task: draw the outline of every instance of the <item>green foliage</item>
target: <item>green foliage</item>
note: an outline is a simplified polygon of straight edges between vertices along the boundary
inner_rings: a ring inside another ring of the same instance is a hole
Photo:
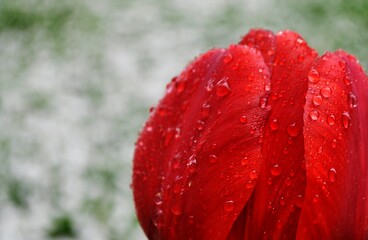
[[[77,236],[73,220],[68,214],[67,214],[56,217],[52,220],[50,228],[47,231],[47,235],[51,238],[59,238],[66,237],[73,238]]]

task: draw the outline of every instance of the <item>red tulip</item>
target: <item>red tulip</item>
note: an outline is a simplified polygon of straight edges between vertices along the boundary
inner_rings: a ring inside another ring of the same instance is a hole
[[[320,57],[299,34],[291,31],[284,31],[277,34],[264,30],[252,30],[237,44],[225,49],[213,49],[195,59],[182,73],[168,84],[165,96],[153,110],[137,141],[134,160],[132,185],[138,220],[149,239],[357,239],[368,239],[368,182],[368,79],[355,57],[343,51],[327,53]]]

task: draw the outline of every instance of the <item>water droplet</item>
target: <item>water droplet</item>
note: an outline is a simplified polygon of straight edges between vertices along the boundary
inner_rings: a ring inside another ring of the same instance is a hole
[[[273,181],[272,182],[272,178],[269,178],[267,182],[268,185],[272,185]]]
[[[217,161],[217,156],[215,155],[210,155],[209,158],[209,162],[212,163],[216,163]]]
[[[343,69],[345,69],[346,65],[346,64],[343,60],[339,60],[339,62],[338,62],[340,67]]]
[[[162,228],[163,224],[163,211],[160,209],[158,209],[154,215],[152,220],[154,225],[159,229]]]
[[[244,166],[248,164],[249,163],[248,158],[246,155],[245,157],[243,157],[241,161],[241,165]]]
[[[318,71],[315,69],[313,69],[309,71],[308,75],[308,79],[311,83],[315,83],[319,81],[320,79],[320,77]]]
[[[205,123],[203,122],[204,121],[198,120],[196,126],[197,130],[202,131],[204,129],[205,125]]]
[[[281,197],[279,203],[280,201],[280,205],[283,206],[287,203],[286,202],[284,198],[285,197]]]
[[[210,79],[207,84],[206,88],[207,92],[211,92],[213,90],[214,86],[214,79]]]
[[[321,96],[319,95],[315,95],[312,100],[313,104],[316,106],[317,106],[321,105],[323,100]]]
[[[292,137],[296,137],[298,135],[299,131],[299,129],[295,122],[291,124],[287,127],[287,133]]]
[[[335,169],[334,168],[330,168],[332,169],[329,169],[328,176],[330,182],[332,183],[336,181],[336,177],[337,173]]]
[[[328,124],[332,126],[335,124],[335,116],[332,114],[328,116],[327,119]]]
[[[177,202],[178,203],[174,203],[171,207],[170,209],[172,213],[176,216],[180,216],[182,213],[182,209],[181,204]]]
[[[304,61],[305,57],[304,55],[298,55],[297,58],[298,61],[300,62]]]
[[[322,190],[327,190],[327,183],[325,182],[323,182],[321,186]]]
[[[188,216],[188,222],[189,224],[193,224],[194,222],[194,217],[195,216],[192,215]]]
[[[265,91],[268,91],[266,92],[270,91],[271,87],[272,86],[268,83],[264,85],[266,86],[264,87]]]
[[[177,83],[176,81],[175,88],[177,93],[179,94],[183,92],[185,90],[186,86],[186,81],[178,81]]]
[[[210,115],[210,108],[211,108],[209,104],[208,103],[204,103],[202,106],[201,111],[201,117],[205,119],[209,117],[208,116]]]
[[[347,127],[351,126],[351,118],[349,113],[347,112],[343,112],[342,115],[342,123],[344,128],[349,128]]]
[[[323,150],[322,146],[319,147],[317,152],[320,154],[321,154]]]
[[[247,116],[243,115],[242,116],[241,115],[239,119],[240,123],[244,124],[247,123]]]
[[[187,162],[188,171],[192,173],[196,172],[197,164],[196,156],[194,155],[192,155],[189,159],[188,164]]]
[[[288,186],[291,186],[292,182],[291,178],[287,177],[284,181],[286,182],[284,183]]]
[[[331,147],[334,148],[336,148],[337,144],[337,140],[335,139],[333,139],[331,143]]]
[[[230,212],[233,211],[234,207],[234,202],[231,200],[229,200],[225,202],[224,209],[226,212]]]
[[[320,195],[316,194],[313,199],[313,202],[316,203],[319,201],[319,196]]]
[[[223,59],[223,63],[226,64],[230,63],[232,61],[233,57],[230,53],[229,53],[225,55]]]
[[[216,95],[220,97],[226,96],[231,90],[226,78],[224,78],[218,82],[216,86]]]
[[[183,190],[182,185],[183,187],[183,178],[179,176],[178,175],[175,179],[175,181],[173,187],[173,192],[177,194],[181,192]]]
[[[270,122],[270,127],[272,131],[276,131],[279,127],[279,124],[277,119],[275,118],[273,118]]]
[[[258,175],[256,171],[257,170],[254,170],[250,171],[249,175],[251,180],[253,180],[257,178],[258,176]]]
[[[312,110],[309,115],[312,120],[314,121],[318,119],[319,118],[319,114],[317,110]]]
[[[161,193],[157,193],[155,196],[154,200],[156,205],[161,205],[163,203],[162,198],[162,194]]]
[[[358,103],[357,98],[354,94],[350,92],[349,95],[349,107],[352,109],[357,107]]]
[[[321,91],[321,95],[326,98],[329,98],[331,96],[332,92],[330,88],[328,87],[324,87],[319,91]]]
[[[256,130],[254,126],[252,126],[249,130],[249,134],[254,135]]]
[[[253,188],[255,184],[254,183],[254,182],[250,180],[246,182],[246,188],[248,189]]]
[[[351,80],[349,75],[346,75],[343,79],[344,84],[348,86],[351,84]]]
[[[261,96],[260,101],[259,103],[261,108],[264,109],[266,108],[267,104],[267,98],[266,97],[262,97]]]
[[[281,174],[282,170],[281,166],[277,165],[279,164],[275,164],[271,167],[270,171],[271,175],[275,176],[279,176]]]

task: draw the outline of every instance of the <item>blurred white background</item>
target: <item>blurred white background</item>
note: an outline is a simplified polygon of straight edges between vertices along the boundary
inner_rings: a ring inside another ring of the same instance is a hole
[[[311,45],[321,52],[343,48],[358,56],[365,68],[368,61],[368,2],[364,0],[293,1],[289,0],[272,1],[264,0],[187,0],[104,0],[0,0],[0,205],[0,240],[79,239],[98,240],[145,239],[135,216],[130,185],[132,159],[135,140],[148,115],[149,106],[156,104],[164,91],[165,84],[183,69],[187,63],[197,55],[213,47],[224,47],[239,40],[251,27],[262,27],[276,31],[284,29],[296,30],[304,36]]]

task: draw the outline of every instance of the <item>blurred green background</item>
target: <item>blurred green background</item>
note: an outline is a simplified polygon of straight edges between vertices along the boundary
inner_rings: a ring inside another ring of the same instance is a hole
[[[356,55],[366,70],[368,61],[368,0],[303,0],[299,1],[239,0],[139,0],[0,0],[0,218],[0,240],[79,239],[106,239],[110,240],[133,239],[145,239],[134,214],[134,208],[130,187],[132,158],[135,140],[139,130],[148,116],[148,108],[157,102],[163,93],[165,84],[195,56],[215,46],[224,47],[239,40],[251,27],[262,27],[274,30],[291,29],[300,32],[307,41],[321,53],[342,48]]]

